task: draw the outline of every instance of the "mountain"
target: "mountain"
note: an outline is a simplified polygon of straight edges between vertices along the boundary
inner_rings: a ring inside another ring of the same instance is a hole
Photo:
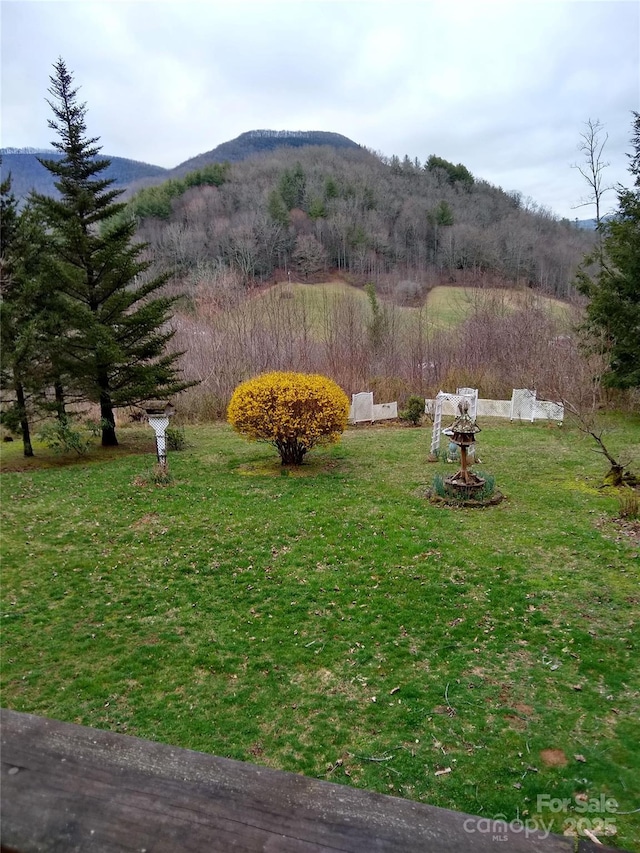
[[[578,228],[582,230],[593,231],[596,229],[597,220],[594,218],[589,219],[584,219],[580,220],[576,219],[574,223]],[[609,221],[614,218],[614,214],[607,214],[600,219],[604,223],[610,222]]]
[[[171,178],[179,178],[208,164],[242,161],[252,156],[269,152],[281,147],[298,148],[313,146],[328,146],[338,149],[362,149],[359,145],[341,134],[318,131],[292,131],[252,130],[224,143],[209,151],[189,159],[171,169],[107,154],[101,155],[112,161],[109,168],[103,173],[105,177],[113,179],[116,186],[133,190],[163,182]],[[0,155],[2,162],[0,169],[3,179],[10,172],[12,176],[12,189],[17,199],[25,198],[32,189],[46,195],[56,196],[53,177],[38,161],[38,157],[60,159],[62,155],[51,150],[28,148],[1,148]]]
[[[224,269],[237,276],[243,287],[271,281],[291,272],[306,281],[333,271],[360,283],[388,281],[399,297],[416,300],[431,281],[500,281],[543,291],[561,298],[573,296],[575,269],[593,245],[595,235],[545,211],[529,210],[518,197],[471,175],[465,167],[433,156],[424,165],[415,160],[379,156],[364,147],[280,146],[229,164],[209,163],[185,176],[139,192],[130,201],[130,212],[138,223],[139,237],[148,244],[158,264],[180,279],[201,275],[203,268]]]
[[[291,131],[253,130],[244,133],[234,139],[221,144],[214,149],[185,161],[172,170],[172,176],[178,177],[211,163],[234,162],[242,161],[254,155],[269,152],[281,147],[298,148],[313,146],[328,146],[338,149],[361,149],[359,145],[341,134],[318,131]]]
[[[359,280],[389,281],[409,299],[432,280],[473,281],[495,278],[565,298],[573,295],[575,270],[593,244],[595,235],[566,220],[559,222],[549,212],[528,210],[518,197],[471,175],[466,168],[433,155],[423,164],[406,156],[385,158],[341,135],[324,132],[253,130],[169,169],[114,157],[108,173],[130,198],[129,212],[137,218],[140,238],[149,244],[158,263],[182,279],[206,263],[233,271],[244,283],[267,282],[286,269],[306,278],[332,270]],[[33,187],[43,192],[54,192],[53,181],[33,150],[0,149],[3,172],[12,171],[15,196],[24,196]]]
[[[32,189],[45,195],[56,196],[57,192],[54,185],[54,176],[40,163],[38,158],[57,160],[63,158],[61,154],[52,150],[28,148],[0,148],[0,155],[2,162],[0,168],[3,180],[10,172],[12,179],[12,190],[17,199],[21,199],[26,197]],[[167,179],[169,171],[165,168],[121,157],[104,156],[111,161],[110,166],[102,173],[104,177],[114,180],[116,186],[124,188],[137,181],[150,178],[162,181]]]

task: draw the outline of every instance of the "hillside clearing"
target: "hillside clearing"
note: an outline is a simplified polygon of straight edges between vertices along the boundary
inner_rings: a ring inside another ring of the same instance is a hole
[[[422,314],[427,327],[443,330],[454,329],[479,310],[489,310],[498,314],[508,314],[520,310],[539,310],[562,323],[570,321],[571,307],[561,300],[522,288],[468,287],[449,285],[439,285],[428,291],[422,305],[396,305],[380,296],[381,304],[398,319],[401,325]],[[342,281],[331,281],[311,284],[280,282],[256,295],[257,304],[273,301],[278,302],[289,300],[293,303],[293,310],[302,311],[316,332],[322,332],[329,311],[344,300],[350,300],[364,315],[370,312],[369,300],[364,290]]]

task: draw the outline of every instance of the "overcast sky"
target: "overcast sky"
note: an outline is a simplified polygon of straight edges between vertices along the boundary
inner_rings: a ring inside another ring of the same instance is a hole
[[[53,63],[63,57],[87,105],[87,132],[100,138],[104,154],[122,156],[170,167],[252,129],[322,130],[340,133],[379,153],[425,159],[432,153],[467,166],[473,174],[507,190],[517,190],[561,216],[589,218],[593,208],[574,209],[587,195],[586,184],[572,165],[583,160],[577,147],[587,119],[601,120],[609,136],[605,151],[607,182],[630,184],[628,162],[633,110],[640,110],[640,3],[636,0],[469,0],[414,0],[302,0],[249,2],[245,0],[112,0],[105,2],[65,0],[1,0],[1,146],[47,148],[53,137],[46,123],[51,114],[46,100]],[[604,200],[616,206],[612,192]]]

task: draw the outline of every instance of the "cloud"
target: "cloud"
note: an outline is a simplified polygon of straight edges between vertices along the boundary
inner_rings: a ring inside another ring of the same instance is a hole
[[[261,2],[172,2],[3,0],[0,6],[2,21],[2,145],[41,146],[50,143],[46,92],[53,62],[62,55],[88,103],[88,132],[100,136],[104,152],[171,166],[254,128],[327,130],[342,133],[376,151],[424,160],[432,153],[466,165],[479,177],[530,196],[562,215],[569,215],[586,190],[571,164],[577,160],[579,135],[587,118],[600,118],[610,135],[607,147],[612,182],[626,180],[632,110],[640,104],[640,6],[627,0],[575,0],[504,2],[392,2],[388,0],[265,0]]]

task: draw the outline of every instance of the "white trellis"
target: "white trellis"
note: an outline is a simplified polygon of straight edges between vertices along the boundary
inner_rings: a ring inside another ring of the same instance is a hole
[[[455,394],[440,391],[435,398],[434,419],[431,446],[431,454],[436,454],[439,450],[442,431],[442,420],[443,408],[447,403],[449,408],[453,408],[453,415],[457,413],[458,406],[461,401],[466,400],[469,404],[469,416],[475,421],[477,415],[478,393],[478,389],[466,388],[458,388]]]
[[[533,422],[535,417],[536,391],[528,389],[513,389],[511,403],[510,420],[527,420]]]

